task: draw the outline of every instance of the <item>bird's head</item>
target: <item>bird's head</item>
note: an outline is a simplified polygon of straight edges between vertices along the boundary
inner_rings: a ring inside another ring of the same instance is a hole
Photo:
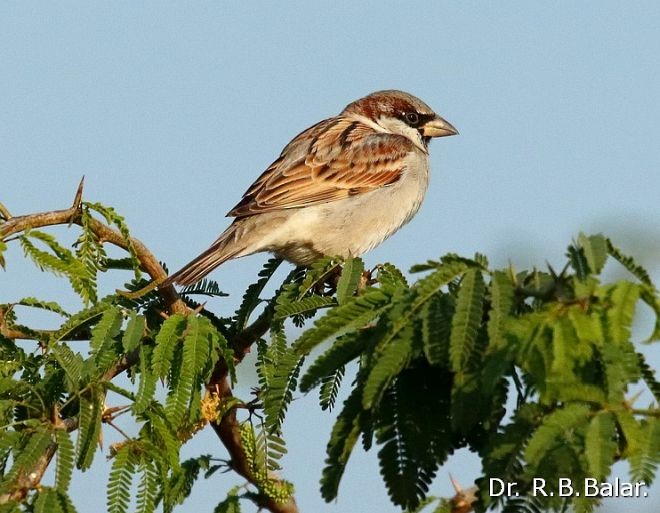
[[[357,117],[364,121],[366,119],[375,128],[380,131],[402,135],[412,140],[415,145],[426,151],[431,138],[449,136],[458,134],[456,128],[450,123],[438,115],[425,103],[411,94],[396,90],[386,90],[373,93],[349,104],[340,115]]]

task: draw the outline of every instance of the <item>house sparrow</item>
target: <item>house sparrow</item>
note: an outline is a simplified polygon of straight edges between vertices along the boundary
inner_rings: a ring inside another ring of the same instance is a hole
[[[339,115],[319,122],[296,136],[284,149],[278,159],[273,162],[249,188],[241,200],[226,216],[235,218],[233,222],[208,249],[166,280],[165,284],[189,285],[198,281],[226,260],[264,251],[272,252],[298,265],[308,266],[322,256],[358,256],[378,245],[410,220],[417,213],[427,188],[429,173],[428,144],[431,138],[455,135],[458,131],[418,98],[402,91],[388,90],[373,93],[349,104]]]

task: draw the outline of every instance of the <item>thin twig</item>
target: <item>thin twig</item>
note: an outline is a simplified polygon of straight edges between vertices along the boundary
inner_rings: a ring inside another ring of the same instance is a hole
[[[632,414],[637,415],[653,417],[660,418],[660,409],[656,408],[650,408],[648,409],[632,409],[630,410]]]
[[[0,307],[0,335],[12,340],[48,340],[53,335],[58,332],[55,330],[30,329],[28,330],[15,326],[8,326],[6,318],[6,310]],[[76,332],[70,336],[59,339],[63,341],[88,341],[91,335],[90,329],[84,329]]]

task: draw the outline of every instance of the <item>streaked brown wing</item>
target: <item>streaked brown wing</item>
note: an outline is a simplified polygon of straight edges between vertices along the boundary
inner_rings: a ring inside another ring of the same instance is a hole
[[[314,126],[297,136],[284,150],[279,158],[257,179],[244,195],[242,200],[226,215],[234,217],[242,217],[264,212],[296,208],[339,200],[354,195],[363,193],[395,183],[400,177],[404,169],[403,158],[414,149],[412,142],[402,136],[377,132],[363,123],[347,118],[338,117],[326,120]]]

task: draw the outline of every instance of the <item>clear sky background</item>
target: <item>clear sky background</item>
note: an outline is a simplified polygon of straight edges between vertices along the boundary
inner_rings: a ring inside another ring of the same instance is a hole
[[[132,232],[175,270],[205,248],[229,222],[223,216],[294,135],[318,120],[338,113],[347,103],[377,89],[400,88],[419,96],[460,130],[460,136],[432,142],[432,179],[426,201],[414,221],[365,258],[369,266],[388,260],[403,268],[450,251],[468,255],[484,251],[495,266],[563,265],[565,246],[580,232],[605,232],[649,268],[660,282],[660,5],[655,1],[360,2],[345,0],[331,2],[113,2],[3,3],[0,7],[0,200],[15,214],[68,207],[80,177],[86,175],[85,198],[113,206],[126,217]],[[345,475],[337,504],[324,505],[317,488],[333,416],[320,412],[314,394],[295,401],[284,431],[289,444],[285,475],[295,483],[301,512],[394,512],[379,478],[375,453],[356,452]],[[0,272],[0,303],[31,294],[76,306],[74,296],[60,297],[64,284],[23,263],[17,247],[7,253],[8,272]],[[228,263],[212,275],[231,296],[209,306],[221,314],[231,313],[266,257],[259,255]],[[81,513],[104,510],[107,464],[102,456],[97,466],[74,483],[71,492]],[[182,511],[211,511],[226,489],[240,481],[230,472],[200,483]],[[448,470],[466,486],[480,474],[477,458],[461,453],[440,471],[432,492],[449,495]],[[660,486],[644,501],[621,500],[608,503],[602,511],[657,512]],[[209,430],[185,448],[188,455],[211,452],[223,458],[223,449]],[[123,274],[103,277],[103,287],[110,292],[122,283]],[[660,367],[658,348],[645,348],[656,368]]]

